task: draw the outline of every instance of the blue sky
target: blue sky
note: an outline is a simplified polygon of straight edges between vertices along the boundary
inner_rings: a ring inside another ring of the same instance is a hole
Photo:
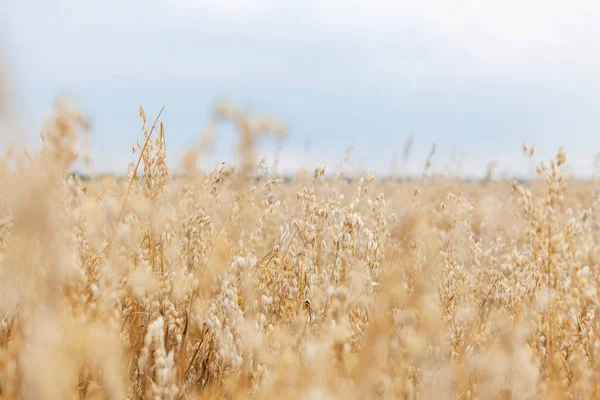
[[[453,156],[459,158],[467,175],[482,175],[489,160],[498,162],[498,171],[509,175],[526,173],[528,165],[521,152],[522,142],[535,143],[540,158],[548,159],[562,145],[566,147],[570,169],[580,176],[590,175],[595,155],[600,149],[600,47],[600,4],[596,1],[460,1],[434,0],[418,2],[371,0],[288,1],[280,0],[236,1],[151,0],[59,1],[5,0],[0,18],[0,48],[10,73],[12,106],[34,143],[43,118],[56,95],[67,91],[94,121],[93,151],[95,171],[124,172],[131,157],[131,146],[140,135],[137,109],[142,103],[153,117],[163,104],[169,157],[174,168],[185,147],[195,144],[216,100],[226,98],[252,112],[274,114],[286,122],[290,132],[281,149],[281,165],[284,171],[323,163],[331,169],[343,158],[346,147],[353,145],[354,168],[387,173],[395,152],[400,153],[409,136],[416,137],[409,171],[420,171],[433,142],[438,143],[433,168],[443,172]],[[233,133],[225,128],[219,131],[215,153],[204,158],[207,163],[232,159]],[[264,153],[272,159],[273,144],[264,143]],[[307,154],[303,149],[307,136],[312,144]]]

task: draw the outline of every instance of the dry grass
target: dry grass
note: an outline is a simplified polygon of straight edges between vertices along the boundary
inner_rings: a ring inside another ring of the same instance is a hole
[[[210,147],[212,130],[184,160],[188,176],[172,178],[166,163],[165,130],[158,118],[150,127],[141,108],[143,142],[137,143],[128,180],[107,178],[82,181],[68,174],[78,155],[78,140],[87,125],[84,117],[67,103],[59,103],[43,132],[44,147],[37,155],[7,154],[0,167],[0,397],[4,399],[210,399],[229,398],[460,399],[599,398],[600,327],[598,313],[600,218],[597,187],[590,183],[566,182],[560,170],[566,158],[562,150],[549,165],[537,168],[541,179],[525,186],[489,180],[484,184],[435,177],[409,182],[380,181],[370,174],[355,180],[324,179],[325,167],[284,183],[255,158],[254,143],[258,135],[283,133],[283,126],[270,118],[252,118],[231,107],[219,107],[215,119],[232,118],[240,129],[240,168],[227,164],[205,174],[196,168],[196,157]],[[428,173],[435,146],[424,167]]]

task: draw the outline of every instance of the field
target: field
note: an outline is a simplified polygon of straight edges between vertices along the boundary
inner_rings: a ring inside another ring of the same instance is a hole
[[[20,151],[5,154],[0,168],[0,398],[4,399],[337,399],[587,399],[600,397],[600,324],[595,315],[599,308],[600,207],[596,183],[566,180],[562,172],[567,155],[559,148],[554,160],[539,161],[538,178],[524,183],[504,181],[471,182],[428,174],[409,181],[381,180],[370,174],[346,179],[342,170],[331,171],[322,166],[284,181],[256,157],[255,138],[265,134],[283,134],[276,121],[255,119],[231,107],[218,108],[217,119],[233,119],[240,131],[238,165],[224,164],[209,172],[196,168],[196,158],[208,144],[202,143],[183,158],[186,174],[171,174],[167,165],[165,128],[141,109],[142,131],[134,150],[128,176],[83,179],[71,174],[87,119],[68,103],[58,103],[42,134],[43,147],[36,155]],[[525,156],[535,160],[534,149],[525,148]]]

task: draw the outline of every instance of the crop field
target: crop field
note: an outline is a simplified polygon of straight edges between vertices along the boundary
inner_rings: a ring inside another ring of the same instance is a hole
[[[172,173],[167,162],[168,127],[140,108],[141,133],[134,146],[128,176],[83,178],[71,173],[88,125],[85,117],[67,102],[58,102],[41,135],[43,144],[38,152],[14,151],[3,154],[0,169],[0,399],[590,399],[600,397],[600,323],[599,319],[600,187],[593,181],[567,180],[563,170],[568,155],[560,148],[552,160],[538,160],[533,148],[515,149],[537,165],[537,178],[523,182],[490,180],[475,182],[427,173],[428,159],[422,178],[407,180],[381,179],[369,173],[349,178],[342,169],[319,165],[285,180],[256,155],[256,137],[282,134],[282,127],[274,121],[254,118],[230,106],[218,107],[215,118],[233,120],[239,130],[239,158],[207,172],[196,167],[207,144],[203,143],[182,157],[182,173]]]

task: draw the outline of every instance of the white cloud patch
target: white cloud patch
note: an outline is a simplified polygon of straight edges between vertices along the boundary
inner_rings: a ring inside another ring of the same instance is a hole
[[[418,2],[408,1],[374,0],[368,2],[355,0],[303,1],[288,1],[264,0],[256,2],[179,0],[177,4],[190,16],[202,17],[204,13],[230,21],[235,16],[235,23],[254,24],[253,28],[263,32],[266,39],[279,33],[270,30],[273,25],[279,27],[279,21],[286,21],[286,29],[293,30],[311,29],[320,31],[323,36],[332,35],[341,41],[356,41],[369,47],[369,43],[381,51],[377,55],[365,48],[369,57],[357,53],[354,62],[362,63],[382,72],[390,74],[429,76],[433,73],[465,79],[493,78],[506,80],[531,81],[559,86],[583,79],[599,82],[596,72],[600,66],[600,49],[595,42],[600,35],[600,3],[596,1],[578,0],[568,2],[535,0],[478,1],[461,1],[431,0]],[[407,54],[406,49],[412,50],[416,55]]]

